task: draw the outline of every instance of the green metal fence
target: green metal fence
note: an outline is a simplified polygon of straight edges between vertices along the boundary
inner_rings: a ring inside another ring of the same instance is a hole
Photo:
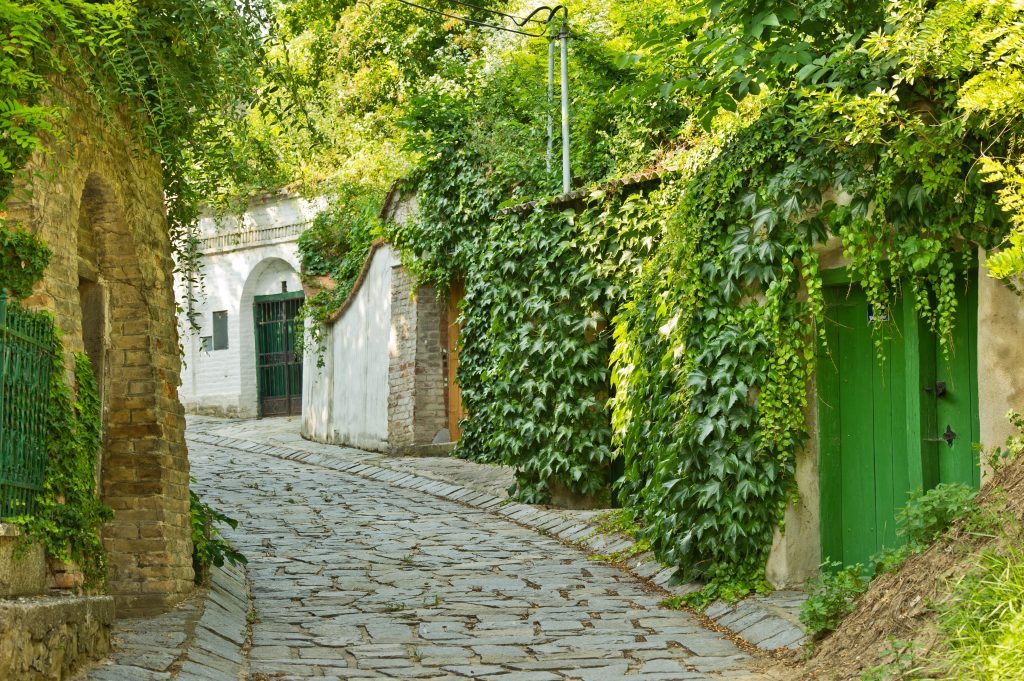
[[[52,365],[52,320],[47,316],[26,311],[0,289],[0,519],[34,512],[36,496],[42,487],[47,459],[46,434],[49,400],[49,382]]]

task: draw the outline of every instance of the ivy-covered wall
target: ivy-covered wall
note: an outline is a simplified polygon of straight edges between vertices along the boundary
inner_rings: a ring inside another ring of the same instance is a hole
[[[443,287],[462,274],[466,283],[459,378],[467,412],[460,455],[512,465],[518,470],[516,496],[529,501],[547,500],[554,483],[580,493],[614,493],[661,558],[709,584],[702,597],[739,594],[764,587],[766,564],[787,506],[798,498],[797,478],[813,479],[813,381],[817,349],[825,336],[820,251],[828,242],[875,309],[888,309],[897,298],[909,299],[922,323],[946,351],[959,311],[957,292],[979,249],[999,245],[1018,218],[1007,168],[1018,162],[1021,126],[1018,108],[982,102],[998,63],[1018,79],[1020,46],[1011,27],[1020,10],[981,2],[825,4],[792,6],[740,1],[650,8],[656,35],[631,43],[633,24],[611,10],[575,37],[574,71],[574,171],[585,190],[576,211],[542,198],[534,211],[505,215],[501,208],[552,192],[539,150],[530,114],[538,110],[523,79],[541,50],[525,45],[511,51],[518,69],[467,67],[461,86],[431,81],[411,107],[409,144],[421,155],[409,181],[419,192],[419,218],[390,234],[405,260],[422,279]],[[662,170],[662,184],[626,192],[602,190],[602,181],[634,171],[639,160]],[[584,94],[596,83],[604,83],[609,97]],[[610,70],[607,46],[623,49]],[[614,42],[601,32],[611,24],[618,30]],[[806,536],[809,515],[795,516]],[[794,564],[809,558],[790,551]]]

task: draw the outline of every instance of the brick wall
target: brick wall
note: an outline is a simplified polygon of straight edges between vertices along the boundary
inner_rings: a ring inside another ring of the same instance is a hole
[[[184,442],[184,418],[177,394],[180,366],[171,274],[173,267],[165,217],[161,167],[158,160],[110,128],[83,97],[83,88],[58,80],[52,96],[68,105],[61,138],[49,156],[37,155],[21,175],[8,206],[9,215],[48,242],[54,257],[28,305],[53,311],[68,352],[88,350],[97,362],[103,399],[103,448],[100,474],[102,499],[114,509],[114,519],[104,530],[104,541],[110,554],[109,586],[121,615],[169,608],[192,590],[187,454]]]
[[[393,449],[407,448],[415,444],[414,420],[415,410],[415,393],[416,343],[415,339],[416,319],[416,306],[413,294],[413,280],[407,271],[398,264],[392,269],[391,304],[392,344],[389,361],[388,426],[388,442]]]
[[[446,381],[444,350],[446,341],[441,332],[444,309],[433,287],[424,286],[415,290],[412,278],[401,265],[392,269],[391,311],[393,344],[391,350],[389,370],[388,441],[393,451],[408,452],[417,447],[431,444],[437,435],[447,427],[447,415],[445,399]]]

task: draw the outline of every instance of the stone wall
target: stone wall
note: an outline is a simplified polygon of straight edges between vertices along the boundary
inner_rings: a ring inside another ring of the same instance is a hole
[[[1009,410],[1024,412],[1024,298],[1010,290],[1003,282],[988,277],[984,265],[986,255],[983,251],[980,257],[981,265],[978,275],[978,346],[977,350],[980,441],[985,452],[1002,445],[1014,431],[1006,417]],[[985,477],[990,473],[986,464],[982,470]],[[983,465],[986,456],[982,453]]]
[[[304,358],[302,435],[313,440],[399,454],[432,454],[451,441],[447,427],[445,354],[447,321],[446,308],[432,287],[417,287],[389,245],[380,241],[371,251],[350,297],[323,329],[324,356],[318,358],[316,352],[307,352]]]
[[[8,205],[9,216],[43,238],[54,252],[51,263],[27,305],[52,311],[68,352],[87,351],[97,369],[102,398],[104,444],[100,464],[100,496],[114,511],[114,520],[105,527],[104,542],[110,554],[109,585],[121,613],[137,613],[167,607],[183,599],[192,589],[187,453],[184,442],[184,418],[177,394],[180,366],[171,273],[173,266],[164,210],[162,175],[158,160],[97,114],[79,86],[58,80],[52,96],[68,107],[60,137],[48,155],[37,154],[20,176]]]
[[[359,282],[336,317],[322,327],[323,356],[311,345],[303,358],[303,398],[302,435],[314,440],[378,451],[387,451],[389,434],[388,410],[389,398],[389,349],[394,348],[395,336],[392,320],[392,278],[398,260],[390,247],[381,244],[370,253]]]
[[[110,648],[110,633],[114,615],[114,599],[104,596],[71,596],[28,598],[8,601],[0,600],[0,679],[23,681],[56,681],[67,678],[85,663],[105,656]]]
[[[0,523],[0,599],[41,594],[47,590],[47,575],[45,551],[41,544],[33,543],[27,546],[21,546],[22,541],[20,528],[12,524]]]

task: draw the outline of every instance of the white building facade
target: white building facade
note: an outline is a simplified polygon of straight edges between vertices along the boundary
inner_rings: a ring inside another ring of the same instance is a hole
[[[218,220],[207,216],[199,221],[201,285],[191,287],[177,274],[174,287],[181,311],[179,321],[184,360],[179,395],[187,413],[244,418],[288,413],[297,415],[301,410],[301,357],[294,357],[289,324],[303,298],[297,240],[322,207],[317,202],[305,200],[280,191],[254,198],[242,217]]]

